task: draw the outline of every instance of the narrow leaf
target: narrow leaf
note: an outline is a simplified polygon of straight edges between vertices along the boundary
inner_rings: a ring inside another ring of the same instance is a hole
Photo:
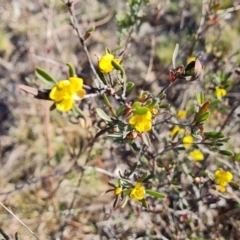
[[[101,109],[100,108],[96,108],[97,113],[101,119],[102,119],[108,122],[112,122],[111,118]]]
[[[138,166],[138,164],[136,161],[131,168],[129,174],[128,172],[128,177],[129,177],[134,173]]]
[[[234,155],[234,161],[240,161],[240,153],[238,153]]]
[[[129,91],[131,89],[133,89],[131,88],[135,85],[134,84],[133,82],[127,82],[126,85],[126,91]]]
[[[95,29],[95,26],[93,26],[89,28],[85,33],[83,39],[86,40],[91,36]]]
[[[222,101],[218,99],[215,100],[211,101],[210,106],[211,107],[213,107]]]
[[[76,77],[75,69],[71,63],[66,63],[67,67],[68,65],[69,71],[69,76],[72,77]]]
[[[73,105],[72,111],[74,116],[74,117],[78,119],[79,118],[81,118],[85,119],[83,111],[77,106],[74,104]]]
[[[147,182],[151,179],[155,177],[153,176],[155,175],[151,174],[147,176],[143,181],[143,182]]]
[[[106,53],[111,54],[111,50],[108,48],[106,48]]]
[[[104,195],[109,192],[113,191],[115,189],[110,189],[108,190],[107,190],[104,192],[100,194],[100,197]]]
[[[144,107],[141,107],[137,108],[135,111],[134,109],[134,113],[138,114],[136,115],[141,115],[145,114],[150,110],[148,108]]]
[[[119,196],[116,196],[113,204],[113,208],[116,208],[118,202]]]
[[[147,173],[143,173],[142,177],[138,179],[138,182],[143,182],[148,175]]]
[[[197,125],[202,123],[208,119],[210,115],[210,114],[211,113],[207,112],[198,117],[198,119],[197,119],[195,124]]]
[[[199,96],[200,100],[200,104],[203,104],[204,102],[204,93],[202,92],[200,92]]]
[[[125,108],[124,104],[123,106],[122,104],[117,110],[116,112],[117,116],[120,116],[123,112]]]
[[[44,70],[40,68],[36,68],[35,71],[35,75],[43,82],[51,86],[52,86],[58,82],[49,74]]]
[[[210,104],[211,103],[207,102],[203,104],[197,114],[196,114],[194,119],[192,123],[194,123],[198,118],[209,110],[209,106]]]
[[[103,134],[107,132],[113,128],[113,124],[112,126],[105,128],[101,130],[95,135],[95,139],[102,135]],[[111,137],[111,135],[107,135],[110,137]],[[120,137],[120,135],[117,136]]]
[[[204,132],[204,136],[208,138],[218,139],[219,138],[223,138],[224,136],[224,134],[220,132]]]
[[[124,208],[126,205],[129,199],[129,197],[127,195],[126,198],[125,198],[123,203],[121,207],[122,208]]]
[[[141,200],[140,201],[143,207],[148,208],[148,205],[145,199],[144,198]]]
[[[151,145],[151,141],[147,132],[143,132],[142,135],[143,142],[147,145],[146,146],[150,147]]]
[[[48,110],[52,111],[56,109],[56,104],[54,102],[50,107],[50,109]]]
[[[172,59],[172,63],[174,70],[176,67],[176,59],[178,52],[179,48],[179,44],[176,44],[173,54]]]
[[[229,181],[229,185],[233,188],[237,190],[239,190],[240,188],[240,187],[239,183],[231,181],[230,183]]]
[[[169,104],[162,104],[158,107],[161,108],[167,108],[171,105]]]
[[[111,63],[114,68],[119,71],[120,71],[120,74],[123,79],[125,75],[125,71],[121,65],[116,62],[117,61],[112,60]]]
[[[234,154],[230,151],[226,150],[219,150],[219,153],[226,156],[231,156]]]
[[[133,103],[132,108],[132,109],[136,109],[140,107],[141,106],[141,102],[139,102],[137,101]]]
[[[165,195],[161,194],[161,193],[146,189],[146,191],[145,189],[146,193],[154,197],[162,199],[163,198],[165,198]]]
[[[118,187],[113,183],[109,182],[108,182],[108,185],[114,188]]]

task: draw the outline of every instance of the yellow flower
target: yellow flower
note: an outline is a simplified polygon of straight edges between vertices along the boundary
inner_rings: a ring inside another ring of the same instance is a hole
[[[218,99],[220,99],[225,96],[226,96],[227,93],[225,89],[223,88],[216,87],[215,94]]]
[[[113,59],[116,63],[119,63],[123,60],[121,59],[114,59],[114,55],[110,54],[111,53],[107,53],[105,54],[104,54],[101,58],[98,63],[98,66],[100,70],[103,74],[106,74],[112,71],[114,68],[112,64]]]
[[[115,195],[118,195],[122,193],[122,188],[121,187],[117,187],[115,190]]]
[[[186,148],[188,148],[192,146],[193,141],[193,137],[190,135],[186,135],[183,139],[183,143]]]
[[[151,130],[152,126],[152,115],[150,111],[147,111],[147,113],[140,115],[135,113],[130,119],[129,122],[129,124],[139,132],[146,132]]]
[[[84,97],[86,91],[82,89],[83,85],[83,79],[75,77],[70,77],[69,80],[62,80],[55,84],[52,89],[49,96],[51,99],[55,101],[56,107],[59,111],[65,112],[69,111],[73,107],[73,103],[74,99],[78,100]]]
[[[185,110],[179,110],[177,114],[177,116],[181,119],[185,119],[186,118],[186,114],[187,114]]]
[[[145,190],[143,186],[142,187],[142,182],[137,182],[133,190],[131,191],[130,196],[132,198],[138,200],[142,200],[144,198]]]
[[[178,126],[173,126],[175,127],[171,130],[170,135],[171,136],[173,137],[176,133],[177,131],[178,133],[179,134],[183,134],[184,133],[184,129],[183,129]]]
[[[214,174],[214,176],[215,182],[219,185],[219,189],[221,192],[225,192],[226,190],[226,188],[225,188],[228,183],[231,182],[232,178],[233,178],[233,174],[232,173],[228,171],[224,171],[223,169],[219,168],[219,170],[218,168]]]
[[[202,161],[204,159],[204,155],[203,154],[200,150],[196,149],[192,151],[189,153],[189,154],[191,158],[195,161]]]

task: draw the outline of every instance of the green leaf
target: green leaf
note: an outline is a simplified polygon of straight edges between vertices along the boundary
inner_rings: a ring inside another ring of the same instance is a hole
[[[146,182],[155,177],[153,176],[155,175],[151,174],[147,176],[143,181],[144,182]]]
[[[122,208],[124,208],[126,205],[129,199],[129,197],[127,195],[126,198],[125,198],[121,207]]]
[[[148,175],[148,173],[143,173],[142,177],[137,180],[139,182],[143,182]]]
[[[174,70],[176,67],[176,59],[178,52],[179,48],[179,44],[176,44],[173,54],[172,59],[172,63]]]
[[[123,68],[120,64],[113,60],[112,59],[111,63],[114,68],[119,71],[120,71],[120,74],[123,79],[125,75],[125,70]]]
[[[112,122],[111,118],[101,109],[100,108],[96,108],[96,111],[100,118],[108,122]]]
[[[153,103],[153,99],[151,99],[147,100],[147,102],[145,104],[145,106],[149,108],[152,104]]]
[[[146,189],[146,191],[145,189],[146,193],[154,197],[162,199],[163,198],[165,198],[165,195],[161,194],[161,193]]]
[[[125,110],[125,106],[123,105],[121,105],[117,110],[116,114],[118,115],[116,116],[120,116],[123,112]]]
[[[239,161],[240,159],[240,153],[238,153],[234,155],[234,161]]]
[[[179,151],[186,150],[185,147],[177,147],[176,149]]]
[[[240,188],[240,187],[239,183],[232,181],[228,183],[230,184],[229,185],[236,190],[239,190]]]
[[[108,48],[106,48],[106,53],[111,54],[111,50]]]
[[[85,33],[83,38],[85,42],[85,40],[86,40],[91,36],[95,29],[95,26],[91,26]]]
[[[136,109],[140,107],[141,106],[141,102],[139,102],[137,101],[133,103],[132,108],[132,109]]]
[[[158,98],[154,98],[153,97],[151,106],[155,106],[160,104],[160,100]]]
[[[147,132],[143,132],[142,135],[143,143],[144,141],[145,145],[147,145],[149,148],[151,145],[151,141]]]
[[[119,120],[118,124],[118,128],[122,131],[124,131],[126,124],[123,122]]]
[[[211,103],[207,102],[203,104],[200,109],[198,113],[198,116],[202,115],[202,114],[207,112],[209,110],[209,106],[210,104]]]
[[[157,96],[159,100],[163,100],[166,96],[167,95],[163,92],[162,92]]]
[[[131,168],[129,173],[128,176],[129,177],[134,173],[138,166],[138,164],[136,161]]]
[[[204,136],[208,138],[218,139],[219,138],[223,138],[224,136],[224,134],[220,132],[204,132]]]
[[[134,84],[133,82],[127,82],[126,85],[126,91],[129,91],[131,89],[133,89],[131,88],[135,85]]]
[[[231,156],[234,154],[230,151],[226,150],[219,150],[219,153],[226,156]]]
[[[71,63],[66,63],[67,67],[68,65],[69,71],[69,77],[76,77],[75,69]]]
[[[200,103],[201,104],[205,103],[204,102],[204,93],[202,92],[201,91],[199,95]]]
[[[50,109],[48,110],[52,111],[56,109],[56,104],[54,102],[50,107]]]
[[[108,190],[107,190],[104,192],[100,194],[100,197],[110,192],[113,192],[114,190],[115,189],[110,189]]]
[[[219,147],[224,145],[224,144],[220,142],[216,142],[218,143],[213,144]]]
[[[122,134],[117,133],[115,134],[111,134],[107,135],[108,137],[113,138],[118,138],[122,139]],[[104,134],[106,132],[105,130]],[[103,133],[102,132],[102,134],[103,134]]]
[[[35,70],[35,74],[42,82],[51,86],[52,86],[58,82],[49,74],[44,70],[40,68],[36,68]]]
[[[116,196],[113,204],[113,208],[116,208],[118,202],[119,196]]]
[[[74,116],[74,117],[78,119],[78,118],[82,118],[85,119],[85,117],[83,111],[74,104],[73,105],[72,111]]]
[[[114,184],[110,182],[108,182],[108,185],[114,188],[118,187]]]
[[[197,125],[202,123],[208,119],[210,115],[210,114],[211,113],[207,112],[203,114],[196,119],[196,123],[195,124]]]
[[[167,108],[171,105],[169,104],[162,104],[158,107],[161,108]]]
[[[210,103],[210,107],[213,107],[222,101],[218,99],[215,100],[211,101]]]
[[[148,108],[144,107],[141,107],[137,108],[135,111],[134,109],[134,113],[136,113],[138,115],[142,115],[146,114],[149,110]]]
[[[148,208],[148,205],[145,199],[144,198],[141,200],[140,201],[143,207]]]
[[[98,75],[100,79],[101,79],[104,84],[104,85],[108,85],[107,81],[104,74],[100,71],[98,71]],[[96,78],[95,82],[96,86],[99,88],[100,87],[98,82],[97,84],[96,84],[97,80]]]
[[[224,138],[222,139],[218,139],[218,142],[228,142],[230,138]]]

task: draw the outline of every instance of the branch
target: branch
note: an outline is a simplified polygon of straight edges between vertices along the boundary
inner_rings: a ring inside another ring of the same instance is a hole
[[[39,238],[25,225],[14,213],[3,204],[0,202],[0,205],[14,217],[19,223],[27,229],[27,231],[28,231],[37,239],[41,239]]]

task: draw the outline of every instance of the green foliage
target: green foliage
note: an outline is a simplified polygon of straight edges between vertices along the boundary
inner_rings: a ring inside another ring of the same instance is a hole
[[[40,68],[36,68],[35,71],[36,76],[44,83],[48,85],[52,86],[56,83],[58,82],[49,74],[44,70]]]
[[[120,34],[127,34],[130,30],[132,28],[137,24],[140,25],[141,23],[141,19],[143,16],[140,10],[141,10],[141,8],[149,3],[149,0],[128,0],[127,3],[127,8],[128,8],[124,13],[120,14],[118,14],[117,18],[119,26],[119,30]]]

